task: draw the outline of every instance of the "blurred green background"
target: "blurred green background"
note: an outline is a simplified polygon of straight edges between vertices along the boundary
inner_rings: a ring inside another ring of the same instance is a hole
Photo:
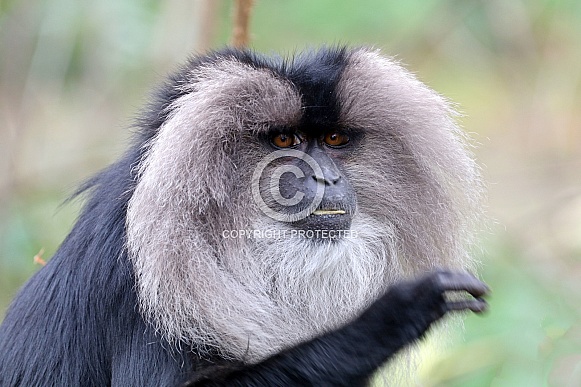
[[[377,0],[258,0],[252,18],[252,46],[260,51],[290,53],[311,44],[338,43],[373,45],[396,57],[429,85],[458,104],[464,115],[460,122],[478,145],[476,153],[488,185],[491,228],[481,235],[482,277],[493,287],[490,312],[484,317],[468,316],[465,330],[448,349],[428,354],[417,383],[428,386],[581,386],[581,2],[574,0],[417,0],[399,1]],[[0,319],[18,288],[40,267],[32,259],[39,251],[48,261],[69,230],[82,203],[61,204],[77,184],[115,159],[129,142],[131,122],[154,86],[191,53],[227,45],[232,23],[232,1],[128,0],[0,0]]]

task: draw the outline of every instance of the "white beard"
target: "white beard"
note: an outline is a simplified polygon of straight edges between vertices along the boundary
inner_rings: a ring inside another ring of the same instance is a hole
[[[272,232],[273,238],[237,240],[240,245],[233,253],[223,257],[221,278],[230,286],[217,294],[208,294],[208,298],[202,300],[204,313],[198,317],[199,329],[196,336],[189,338],[198,345],[217,347],[222,354],[249,361],[257,361],[290,346],[342,325],[351,320],[382,293],[388,285],[402,279],[404,274],[400,264],[394,231],[384,225],[380,228],[370,219],[363,220],[361,214],[354,219],[350,237],[339,240],[313,240],[298,236],[282,235],[281,230],[289,231],[279,224],[256,225],[255,229]],[[199,283],[195,286],[212,286]]]
[[[224,357],[254,363],[294,345],[350,322],[391,285],[432,269],[439,263],[428,259],[419,251],[405,252],[400,244],[402,237],[390,223],[378,221],[359,212],[353,219],[350,237],[337,240],[316,240],[290,235],[288,226],[265,218],[252,227],[274,237],[261,239],[225,238],[213,247],[190,229],[185,229],[173,245],[161,238],[150,254],[130,248],[131,257],[137,276],[138,293],[142,312],[147,320],[153,324],[159,334],[171,343],[189,345],[202,356],[209,350]],[[283,237],[281,231],[288,231]],[[163,242],[165,249],[159,249]]]

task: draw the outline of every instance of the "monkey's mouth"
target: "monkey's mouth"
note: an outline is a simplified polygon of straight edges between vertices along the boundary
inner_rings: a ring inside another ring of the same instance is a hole
[[[311,214],[314,215],[318,216],[325,215],[342,215],[346,213],[346,211],[344,210],[340,210],[322,209],[317,209]]]
[[[350,229],[351,223],[351,212],[347,209],[342,209],[323,207],[314,211],[307,217],[294,223],[295,228],[310,230],[346,230]]]
[[[346,200],[341,201],[336,200],[334,201],[324,201],[317,206],[316,209],[312,210],[308,216],[291,223],[293,228],[301,230],[349,230],[351,227],[351,222],[355,211]]]

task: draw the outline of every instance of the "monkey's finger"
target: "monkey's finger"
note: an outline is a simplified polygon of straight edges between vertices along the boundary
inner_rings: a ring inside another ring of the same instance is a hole
[[[467,272],[440,272],[438,278],[442,288],[446,291],[465,291],[477,298],[485,295],[489,293],[490,289],[486,284]]]
[[[469,310],[475,313],[481,313],[485,312],[488,308],[488,304],[485,300],[480,298],[475,298],[477,299],[471,300],[451,301],[446,303],[446,307],[448,311],[458,311]]]

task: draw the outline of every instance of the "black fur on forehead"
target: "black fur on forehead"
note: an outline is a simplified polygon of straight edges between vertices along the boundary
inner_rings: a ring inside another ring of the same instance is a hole
[[[347,63],[347,53],[345,48],[333,48],[329,49],[325,48],[317,51],[309,51],[295,58],[285,70],[284,74],[298,89],[301,94],[304,112],[301,124],[303,130],[312,130],[317,131],[322,129],[326,126],[333,126],[339,123],[339,107],[335,90],[343,70]]]
[[[235,60],[245,65],[259,69],[268,69],[277,77],[284,79],[294,85],[301,96],[303,109],[303,115],[300,125],[303,131],[319,131],[324,130],[330,126],[336,126],[339,121],[339,107],[335,90],[340,78],[341,74],[347,63],[349,51],[346,47],[324,47],[317,49],[311,49],[286,58],[277,55],[267,56],[248,50],[242,50],[231,48],[211,52],[205,55],[192,57],[185,65],[167,78],[166,82],[160,86],[153,96],[152,101],[138,122],[138,126],[146,130],[145,137],[150,138],[165,121],[170,113],[170,104],[188,92],[182,86],[189,83],[191,70],[202,66],[214,64],[226,60]]]

